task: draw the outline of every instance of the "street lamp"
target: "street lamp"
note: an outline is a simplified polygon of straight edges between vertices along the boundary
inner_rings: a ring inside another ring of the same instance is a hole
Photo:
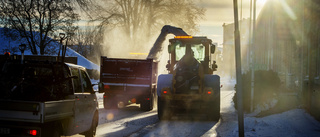
[[[19,49],[21,52],[21,64],[23,64],[24,58],[24,52],[26,48],[26,45],[25,44],[21,44],[20,46],[19,44]]]

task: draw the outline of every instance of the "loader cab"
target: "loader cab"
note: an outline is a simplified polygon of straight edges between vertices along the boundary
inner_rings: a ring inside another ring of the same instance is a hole
[[[211,40],[206,37],[181,36],[177,36],[173,39],[169,39],[170,45],[169,43],[168,49],[170,61],[168,61],[167,70],[168,68],[169,73],[173,73],[173,71],[178,68],[177,67],[182,65],[185,67],[193,66],[197,68],[201,65],[201,67],[203,67],[205,74],[212,74],[215,68],[213,64],[215,63],[210,61],[211,59],[211,54],[213,54],[215,50],[215,45],[213,45]]]

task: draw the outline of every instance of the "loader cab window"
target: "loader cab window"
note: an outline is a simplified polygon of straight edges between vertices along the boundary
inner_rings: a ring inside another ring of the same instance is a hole
[[[191,44],[191,49],[194,55],[194,58],[199,61],[199,62],[204,61],[205,53],[205,46],[201,44]],[[176,61],[178,61],[185,55],[186,51],[186,44],[180,43],[176,45]]]

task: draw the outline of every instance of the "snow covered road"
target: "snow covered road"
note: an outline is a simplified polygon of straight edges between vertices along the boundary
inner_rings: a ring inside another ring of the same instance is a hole
[[[148,112],[144,112],[140,110],[139,105],[131,105],[127,107],[120,109],[109,110],[103,109],[102,102],[99,102],[100,106],[99,115],[100,115],[99,124],[97,131],[97,137],[104,137],[106,136],[111,137],[120,137],[125,136],[136,137],[147,136],[145,137],[168,136],[166,137],[188,136],[192,137],[197,136],[217,136],[215,129],[218,123],[213,121],[205,121],[205,119],[194,120],[190,120],[189,117],[184,117],[181,119],[177,119],[177,116],[173,117],[173,121],[163,121],[159,122],[156,109]],[[223,112],[230,113],[228,112],[233,106],[231,100],[234,94],[234,91],[221,91],[221,107],[222,119],[224,119],[224,115],[229,116],[226,114]],[[77,137],[82,135],[75,135],[72,137]]]
[[[157,117],[157,109],[147,112],[140,111],[139,105],[133,105],[117,110],[105,110],[101,104],[99,124],[97,131],[97,137],[104,137],[158,137],[162,136],[171,137],[196,137],[200,136],[209,137],[231,137],[238,136],[238,132],[237,113],[233,105],[232,98],[234,95],[235,91],[231,90],[225,90],[221,92],[221,117],[218,122],[210,121],[206,121],[201,119],[197,120],[191,120],[187,117],[178,120],[176,115],[171,121],[159,121]],[[252,137],[260,136],[265,137],[301,137],[316,137],[320,136],[320,123],[308,114],[302,109],[295,109],[279,114],[271,115],[266,117],[258,118],[247,115],[245,115],[245,136]],[[72,137],[79,137],[82,135],[76,135]]]

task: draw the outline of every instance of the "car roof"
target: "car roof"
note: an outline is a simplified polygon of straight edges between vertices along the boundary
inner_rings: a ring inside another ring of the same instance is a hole
[[[86,70],[86,68],[82,66],[70,63],[64,63],[70,68],[76,68],[84,70]]]

